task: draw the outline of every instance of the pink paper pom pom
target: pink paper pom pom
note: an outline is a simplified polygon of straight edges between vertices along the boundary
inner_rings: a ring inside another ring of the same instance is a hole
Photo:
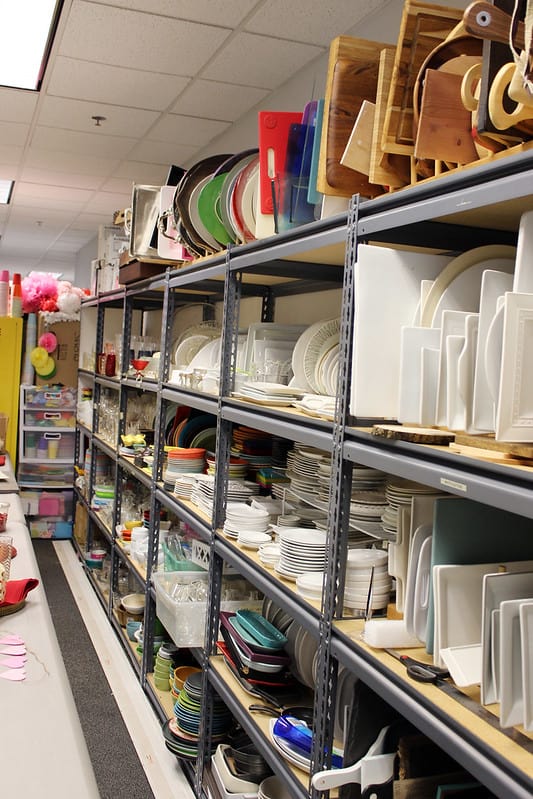
[[[22,296],[22,307],[24,313],[37,312],[41,310],[56,310],[56,303],[58,291],[58,282],[54,275],[47,273],[32,272],[22,280],[21,284]]]
[[[53,352],[57,346],[57,337],[52,332],[48,332],[41,335],[38,343],[40,347],[44,348],[49,354]]]

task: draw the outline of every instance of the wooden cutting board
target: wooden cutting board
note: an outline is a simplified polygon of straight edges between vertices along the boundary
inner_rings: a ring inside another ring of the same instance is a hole
[[[332,41],[330,49],[319,162],[318,166],[317,187],[323,194],[348,197],[358,193],[371,198],[384,190],[369,182],[368,176],[343,166],[341,161],[363,101],[375,102],[378,78],[380,52],[391,45],[352,37],[341,36]]]
[[[456,435],[456,443],[459,445],[464,445],[507,454],[516,458],[533,459],[533,443],[521,442],[512,442],[496,441],[493,435],[488,434],[484,435],[475,435],[462,433]]]
[[[462,20],[462,10],[413,0],[405,0],[396,50],[383,130],[382,147],[385,152],[412,155],[414,147],[413,104],[413,92],[417,76],[424,61],[437,45],[443,42]]]
[[[464,107],[461,98],[462,76],[430,69],[426,71],[415,148],[415,158],[440,160],[457,164],[467,164],[477,159],[477,153],[471,131],[471,112]]]
[[[395,55],[393,50],[385,49],[380,53],[380,59],[374,121],[370,159],[369,181],[372,183],[398,188],[411,183],[411,160],[410,156],[384,152],[382,148],[382,136],[393,69]]]

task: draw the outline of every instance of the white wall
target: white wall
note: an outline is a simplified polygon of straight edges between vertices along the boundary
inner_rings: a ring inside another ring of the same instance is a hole
[[[97,258],[98,250],[98,233],[96,232],[94,238],[77,253],[73,279],[73,283],[80,288],[86,288],[90,287],[91,273],[91,261]]]
[[[327,53],[308,65],[265,99],[219,137],[211,142],[203,151],[195,155],[194,163],[209,155],[222,152],[236,152],[255,146],[257,142],[257,115],[259,110],[297,111],[302,110],[307,102],[324,96],[328,62]],[[391,44],[396,44],[403,6],[403,0],[387,0],[380,9],[370,14],[364,21],[354,28],[339,33]],[[449,5],[463,5],[465,0],[457,0]]]

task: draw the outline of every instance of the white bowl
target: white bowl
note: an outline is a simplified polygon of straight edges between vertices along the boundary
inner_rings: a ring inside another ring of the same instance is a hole
[[[137,615],[144,611],[145,603],[145,595],[140,593],[135,593],[124,596],[122,599],[121,603],[124,609],[128,612]]]

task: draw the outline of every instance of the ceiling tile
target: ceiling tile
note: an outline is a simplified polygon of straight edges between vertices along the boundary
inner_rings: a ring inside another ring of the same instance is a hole
[[[75,173],[105,177],[113,173],[120,162],[120,158],[110,159],[96,156],[86,151],[78,153],[55,150],[41,149],[33,144],[26,158],[26,165],[34,168],[56,170],[60,172]]]
[[[0,163],[0,180],[16,180],[18,176],[18,165],[8,165]]]
[[[84,210],[90,213],[109,213],[109,221],[111,221],[113,212],[127,207],[131,204],[131,192],[122,194],[112,193],[100,192],[92,197],[87,203]]]
[[[207,116],[211,119],[234,121],[238,119],[251,108],[257,104],[268,95],[268,91],[264,89],[205,80],[196,80],[184,92],[172,108],[172,112],[198,117]]]
[[[74,202],[67,199],[56,198],[56,199],[50,198],[46,200],[46,209],[66,212],[74,215],[79,212],[84,208],[85,203],[81,202]],[[40,219],[40,215],[37,211],[43,208],[44,203],[43,199],[32,196],[24,196],[17,200],[17,206],[36,209],[36,217]]]
[[[79,188],[83,189],[94,190],[98,189],[102,183],[102,177],[91,175],[81,175],[63,171],[59,172],[43,169],[24,167],[21,171],[20,179],[29,183],[40,183],[44,184]]]
[[[204,71],[201,77],[232,83],[240,84],[244,81],[251,86],[273,89],[279,86],[313,59],[322,54],[324,49],[312,45],[296,43],[248,33],[238,33],[231,43],[231,47],[225,48],[212,60]]]
[[[174,0],[105,0],[107,5],[158,14],[186,20],[226,26],[236,27],[256,4],[258,0],[231,0],[231,2],[214,3],[213,0],[179,0],[179,3]]]
[[[172,142],[199,147],[203,147],[216,136],[221,135],[229,126],[227,122],[216,120],[172,114],[165,114],[152,128],[149,133],[148,138],[155,141]]]
[[[0,140],[4,146],[14,146],[19,145],[24,142],[29,132],[30,128],[29,124],[14,122],[4,122],[0,121]]]
[[[72,224],[73,227],[79,230],[86,230],[96,235],[99,224],[109,224],[109,214],[105,213],[87,213],[85,211],[76,216]]]
[[[31,197],[39,199],[61,199],[70,200],[74,203],[85,203],[92,197],[93,192],[89,190],[78,189],[71,187],[65,187],[21,182],[17,182],[15,189],[15,197],[17,202],[26,198]]]
[[[80,132],[38,125],[34,131],[33,144],[37,148],[62,151],[81,154],[88,152],[101,157],[118,158],[128,154],[129,150],[136,144],[136,139]]]
[[[115,65],[185,76],[195,74],[212,56],[231,32],[230,29],[180,21],[156,15],[87,2],[77,2],[71,9],[59,47],[59,54],[66,56]]]
[[[9,230],[2,239],[3,248],[7,249],[16,247],[19,252],[33,249],[37,245],[43,251],[47,249],[56,239],[60,231],[56,230],[51,230],[47,232],[32,235],[32,240],[29,239],[27,228],[10,225]]]
[[[51,209],[42,205],[37,208],[35,208],[18,205],[12,209],[11,220],[17,223],[22,222],[27,226],[36,227],[36,235],[40,226],[36,222],[41,222],[43,227],[50,225],[62,229],[72,221],[76,216],[78,212],[76,209],[65,211]]]
[[[142,137],[159,117],[158,112],[130,108],[65,98],[45,96],[39,111],[38,124],[45,126],[62,128],[87,132],[100,136],[106,136],[110,135],[119,136]],[[106,118],[98,126],[92,118],[95,114]]]
[[[162,185],[167,176],[169,167],[170,161],[164,164],[155,162],[153,163],[145,163],[138,161],[123,161],[113,173],[113,177],[129,179],[130,183],[134,181],[138,183],[153,185]]]
[[[123,178],[111,178],[104,183],[101,187],[101,191],[106,192],[125,194],[129,193],[131,194],[133,182],[131,179]]]
[[[74,248],[73,251],[76,252],[87,244],[97,235],[96,230],[94,231],[81,230],[74,228],[70,228],[62,232],[59,242],[60,243],[66,246],[70,245]]]
[[[320,3],[320,13],[310,13],[309,0],[291,0],[289,14],[287,10],[286,0],[270,0],[258,9],[244,25],[245,30],[270,36],[329,47],[330,41],[353,26],[364,17],[390,0],[384,0],[333,0]]]
[[[47,249],[47,255],[50,256],[62,253],[69,253],[73,255],[79,250],[80,246],[78,242],[68,241],[64,240],[62,236],[58,239]]]
[[[22,160],[24,153],[24,148],[20,146],[7,146],[0,143],[0,165],[5,165],[9,166],[14,165],[18,165]]]
[[[32,119],[37,103],[39,96],[37,92],[33,92],[4,87],[0,87],[0,120],[5,121],[10,121],[22,123],[30,123]]]
[[[165,110],[188,84],[189,78],[172,75],[162,75],[155,73],[63,57],[59,56],[55,61],[47,88],[47,95],[67,97],[83,100],[161,111]]]
[[[183,164],[198,151],[198,147],[189,145],[179,145],[169,142],[150,141],[144,140],[135,146],[128,156],[135,160],[158,164],[162,163],[179,165]]]

